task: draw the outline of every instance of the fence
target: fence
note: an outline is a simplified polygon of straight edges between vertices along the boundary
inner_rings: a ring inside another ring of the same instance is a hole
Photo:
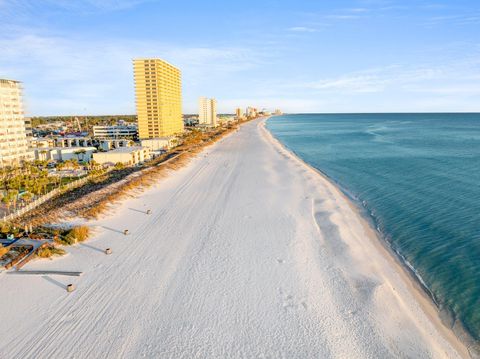
[[[68,191],[82,186],[92,179],[99,176],[109,172],[115,168],[113,167],[108,167],[105,172],[93,177],[91,176],[87,176],[77,180],[69,183],[59,188],[57,188],[38,198],[33,201],[24,207],[21,208],[10,214],[3,217],[0,221],[7,222],[15,219],[36,208],[55,196],[59,195]],[[175,155],[164,161],[157,164],[156,166],[165,165],[179,156],[184,153],[182,152]],[[136,174],[140,176],[140,173]]]
[[[0,221],[7,222],[15,219],[36,208],[50,199],[56,196],[71,190],[82,186],[92,179],[98,176],[108,172],[114,168],[108,168],[105,172],[94,177],[90,176],[87,176],[74,181],[55,189],[40,197],[39,197],[24,207],[19,209],[12,213],[3,217]]]

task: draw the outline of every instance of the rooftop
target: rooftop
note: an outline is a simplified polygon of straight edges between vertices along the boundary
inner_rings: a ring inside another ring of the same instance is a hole
[[[141,150],[146,149],[146,147],[138,146],[132,146],[130,147],[120,147],[110,151],[106,152],[100,152],[103,153],[130,153]]]
[[[164,63],[180,71],[180,69],[176,66],[162,59],[158,58],[135,58],[132,60],[135,64],[135,61],[159,61]]]
[[[21,83],[20,81],[8,79],[4,79],[0,78],[0,82],[7,83],[12,83],[10,82],[17,83]]]

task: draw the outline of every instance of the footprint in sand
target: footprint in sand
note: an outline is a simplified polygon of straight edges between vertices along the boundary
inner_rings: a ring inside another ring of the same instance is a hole
[[[307,311],[308,307],[308,306],[305,300],[305,298],[295,298],[294,295],[290,294],[286,294],[282,289],[283,288],[279,288],[279,292],[282,298],[282,305],[284,310],[287,311],[294,309],[302,308]],[[300,301],[298,300],[301,299]]]

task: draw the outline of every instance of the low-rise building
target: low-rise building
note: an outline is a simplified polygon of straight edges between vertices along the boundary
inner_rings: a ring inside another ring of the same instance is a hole
[[[89,137],[54,137],[51,136],[47,137],[32,137],[30,144],[32,149],[39,148],[46,148],[50,147],[69,148],[79,149],[89,147],[95,147],[98,145],[98,141],[93,139]]]
[[[228,116],[222,115],[224,116],[220,116],[218,122],[220,123],[218,124],[225,125],[235,123],[239,120],[236,117],[232,116]]]
[[[101,139],[103,140],[99,140],[99,145],[98,143],[99,148],[105,151],[109,151],[117,148],[134,146],[135,144],[132,140],[126,139],[119,139],[115,140],[109,139]]]
[[[33,137],[31,140],[30,144],[33,149],[37,148],[41,148],[56,147],[56,144],[54,138],[46,137]]]
[[[151,152],[155,152],[166,151],[172,148],[176,145],[178,140],[175,136],[170,136],[168,137],[162,137],[150,139],[147,139],[141,140],[141,146],[144,147],[148,148]]]
[[[98,139],[127,139],[136,140],[138,137],[138,125],[114,125],[112,126],[93,126],[93,136]]]
[[[65,137],[57,137],[53,138],[55,145],[55,147],[86,147],[93,146],[95,145],[97,141],[89,137],[83,136],[67,136]]]
[[[92,159],[93,153],[98,150],[94,147],[47,147],[43,148],[41,147],[33,148],[33,149],[36,160],[47,161],[57,161],[57,162],[75,159],[81,162],[88,162]]]
[[[140,164],[150,159],[150,151],[147,147],[135,146],[129,147],[123,147],[119,148],[106,152],[98,152],[93,154],[93,160],[101,165],[112,166],[119,163],[129,166]]]

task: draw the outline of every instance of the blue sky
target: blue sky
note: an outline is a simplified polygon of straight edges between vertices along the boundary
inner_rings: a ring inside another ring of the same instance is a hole
[[[113,114],[134,113],[133,77],[131,60],[136,57],[160,57],[176,65],[182,70],[184,113],[195,113],[198,96],[217,97],[220,112],[233,112],[234,107],[250,105],[269,108],[279,107],[288,112],[398,112],[421,111],[480,111],[480,2],[476,0],[417,0],[340,0],[336,1],[306,0],[178,1],[132,0],[0,0],[0,78],[18,79],[24,83],[27,115],[92,114]]]

